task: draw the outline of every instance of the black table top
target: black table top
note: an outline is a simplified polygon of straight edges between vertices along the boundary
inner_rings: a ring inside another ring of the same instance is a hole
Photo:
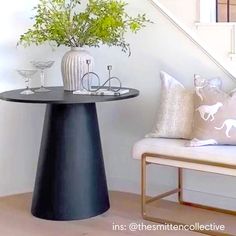
[[[64,91],[64,87],[50,87],[48,88],[52,91],[48,92],[42,93],[36,93],[32,95],[22,95],[19,93],[25,89],[14,90],[1,93],[0,94],[0,99],[7,101],[25,103],[29,103],[50,104],[67,104],[86,103],[90,103],[105,102],[119,100],[127,99],[135,97],[139,95],[139,91],[135,89],[129,88],[129,93],[123,95],[115,96],[102,96],[80,95],[75,95],[71,92],[67,91]]]

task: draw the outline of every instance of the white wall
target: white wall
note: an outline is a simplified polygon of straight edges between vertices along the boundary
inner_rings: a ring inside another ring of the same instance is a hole
[[[216,21],[216,0],[200,0],[200,22],[211,23],[217,22]]]
[[[203,0],[159,0],[163,5],[169,9],[172,13],[189,27],[191,28],[195,25],[193,23],[200,20],[200,1],[205,1]]]
[[[138,98],[124,101],[98,104],[98,113],[108,180],[110,189],[134,192],[139,192],[140,168],[140,162],[131,159],[131,150],[133,143],[141,138],[152,129],[158,109],[158,104],[160,93],[159,70],[165,70],[173,75],[187,87],[191,89],[194,72],[207,77],[220,76],[224,79],[224,88],[230,89],[236,86],[234,82],[225,76],[206,56],[172,25],[146,0],[141,1],[129,0],[130,4],[129,9],[130,13],[146,12],[155,23],[149,26],[136,35],[127,35],[127,40],[131,41],[132,51],[132,56],[129,58],[118,49],[103,47],[96,49],[91,49],[96,61],[96,71],[101,75],[106,76],[106,64],[112,64],[114,68],[114,74],[122,79],[124,85],[137,88],[141,93]],[[32,190],[39,147],[45,107],[41,105],[29,105],[1,102],[0,107],[2,114],[0,121],[0,195],[4,195]],[[53,52],[46,46],[38,48],[34,47],[26,49],[15,47],[18,36],[32,23],[28,18],[32,15],[31,8],[38,1],[34,0],[22,0],[19,5],[15,5],[15,1],[11,0],[9,6],[15,6],[4,12],[4,16],[0,14],[0,23],[3,17],[5,23],[0,32],[0,91],[22,87],[23,83],[14,70],[16,68],[28,67],[31,59],[47,58],[56,60],[55,66],[50,70],[48,84],[61,85],[60,64],[61,58],[66,49],[61,48]],[[201,177],[195,173],[188,174],[187,188],[205,192],[217,192],[217,188],[209,184],[216,179],[221,186],[220,194],[233,197],[236,193],[232,187],[236,180],[228,178],[205,175]],[[171,168],[157,167],[152,170],[151,182],[152,192],[156,189],[162,190],[174,186],[176,181],[176,171]],[[205,199],[212,202],[212,197]],[[36,80],[32,84],[37,85]]]

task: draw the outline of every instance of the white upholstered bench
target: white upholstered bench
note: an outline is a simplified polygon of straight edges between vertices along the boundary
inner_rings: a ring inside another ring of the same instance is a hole
[[[152,138],[145,138],[136,143],[133,148],[133,159],[141,159],[142,173],[141,181],[142,199],[142,216],[144,219],[160,223],[183,224],[179,222],[174,222],[163,219],[148,216],[146,209],[147,204],[163,198],[173,194],[178,193],[178,199],[180,204],[188,205],[215,211],[236,215],[235,211],[228,210],[212,207],[184,201],[183,196],[183,186],[182,173],[183,169],[187,169],[208,172],[232,176],[236,176],[236,146],[215,146],[193,147],[185,147],[186,140],[176,139]],[[178,168],[178,184],[177,188],[168,192],[162,194],[155,197],[149,198],[146,195],[146,173],[148,164],[152,164],[170,166]],[[208,232],[204,232],[202,233],[212,234]],[[211,235],[215,235],[215,233]]]

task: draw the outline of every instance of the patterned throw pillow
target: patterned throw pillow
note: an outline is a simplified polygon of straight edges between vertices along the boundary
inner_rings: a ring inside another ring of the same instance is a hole
[[[194,106],[194,100],[193,91],[187,89],[179,82],[174,78],[164,71],[160,72],[161,84],[161,100],[160,105],[158,110],[158,114],[156,126],[154,131],[150,134],[146,135],[146,137],[150,137],[177,138],[190,139],[192,130],[192,125]]]
[[[196,88],[196,93],[194,97],[195,105],[195,109],[194,116],[192,140],[186,146],[196,146],[211,145],[222,144],[235,145],[236,143],[236,92],[231,95],[226,93],[219,88],[208,85],[200,88]]]

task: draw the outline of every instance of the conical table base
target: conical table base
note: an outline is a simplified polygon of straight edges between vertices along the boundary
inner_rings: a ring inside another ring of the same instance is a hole
[[[89,218],[101,214],[109,209],[109,201],[100,137],[95,103],[89,103],[87,104],[51,104],[47,105],[39,159],[36,179],[32,205],[32,214],[37,217],[50,220],[75,220]]]

